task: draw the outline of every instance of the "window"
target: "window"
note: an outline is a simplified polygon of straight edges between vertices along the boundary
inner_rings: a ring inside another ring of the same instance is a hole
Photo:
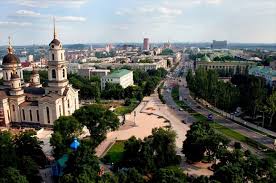
[[[25,119],[25,112],[23,108],[22,110],[22,115],[24,121]]]
[[[47,122],[50,123],[50,116],[49,107],[46,107],[47,118]]]
[[[68,109],[70,109],[70,101],[68,99]]]
[[[15,111],[15,107],[16,106],[12,105],[12,110]]]
[[[65,69],[63,69],[63,78],[65,78]]]
[[[33,121],[32,116],[32,111],[31,110],[29,111],[30,115],[30,121]]]
[[[7,110],[8,118],[9,122],[10,121],[10,117],[9,110]]]
[[[39,111],[38,110],[36,112],[37,116],[37,120],[39,123]]]
[[[61,52],[61,60],[63,60],[63,54]]]
[[[8,81],[8,73],[6,73],[6,78]]]
[[[52,54],[52,60],[55,60],[54,54]]]
[[[52,45],[52,48],[54,48],[54,45]]]
[[[77,99],[75,97],[75,110],[77,110]]]
[[[54,68],[52,71],[52,78],[55,79],[56,77],[56,72]]]
[[[60,116],[62,116],[61,107],[61,105],[59,105],[59,110]]]

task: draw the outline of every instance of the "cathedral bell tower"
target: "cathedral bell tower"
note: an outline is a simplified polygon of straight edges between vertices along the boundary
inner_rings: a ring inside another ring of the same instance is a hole
[[[56,93],[60,95],[62,95],[65,89],[68,84],[67,75],[67,61],[65,61],[65,54],[64,56],[65,51],[62,46],[61,42],[57,39],[57,36],[55,24],[55,18],[54,21],[54,39],[50,42],[49,47],[49,51],[48,70],[48,80],[49,78],[48,86],[46,90],[46,94],[51,93]]]

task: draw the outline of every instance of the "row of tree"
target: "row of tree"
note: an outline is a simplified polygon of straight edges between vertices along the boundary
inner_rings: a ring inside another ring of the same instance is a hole
[[[199,69],[195,70],[195,74],[194,76],[191,70],[188,71],[186,78],[189,89],[194,93],[195,97],[200,98],[202,98],[206,100],[210,103],[217,107],[227,111],[232,111],[236,109],[239,103],[239,89],[230,83],[226,83],[220,80],[219,80],[217,72],[213,70],[209,70],[207,71],[204,69]]]
[[[195,97],[204,99],[213,105],[221,109],[230,112],[236,111],[237,107],[241,107],[245,115],[250,115],[252,120],[255,120],[258,114],[262,115],[267,114],[267,119],[264,115],[264,120],[268,119],[267,127],[271,127],[276,111],[276,91],[272,91],[266,84],[265,78],[257,77],[252,75],[242,74],[237,74],[232,77],[230,82],[226,83],[219,79],[217,71],[211,70],[197,69],[194,75],[190,69],[188,72],[186,78],[189,89],[194,93]]]
[[[101,91],[101,83],[100,78],[96,76],[89,79],[83,77],[76,74],[68,74],[68,78],[73,87],[80,90],[79,94],[81,99],[88,100],[92,99],[98,101],[102,98],[105,99],[113,99],[118,100],[127,98],[132,99],[130,98],[135,98],[140,101],[142,100],[143,96],[147,96],[151,94],[159,83],[161,79],[162,79],[166,76],[167,72],[164,68],[159,68],[161,69],[144,71],[143,70],[137,69],[133,71],[134,79],[134,84],[137,86],[131,86],[125,89],[122,88],[121,85],[117,84],[108,83],[103,91]],[[47,71],[39,71],[41,82],[43,86],[47,86],[48,80]],[[25,82],[29,82],[31,72],[28,71],[24,71],[24,78]]]

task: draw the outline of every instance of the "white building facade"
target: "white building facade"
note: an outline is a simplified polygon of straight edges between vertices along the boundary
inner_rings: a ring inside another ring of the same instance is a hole
[[[54,33],[54,38],[49,45],[48,78],[48,87],[43,88],[40,82],[39,74],[34,69],[33,71],[28,85],[23,83],[23,75],[20,61],[17,56],[13,54],[13,50],[10,44],[8,48],[8,54],[3,59],[3,86],[0,86],[0,126],[21,125],[29,125],[52,126],[55,120],[62,116],[66,116],[70,115],[79,108],[78,90],[74,89],[69,83],[67,79],[67,62],[64,55],[64,50],[60,41],[56,37],[56,33]]]
[[[107,83],[109,83],[118,84],[122,86],[122,88],[128,88],[126,87],[134,85],[133,76],[133,71],[125,70],[127,69],[121,69],[123,70],[118,70],[108,75],[101,78],[101,89],[104,90]]]

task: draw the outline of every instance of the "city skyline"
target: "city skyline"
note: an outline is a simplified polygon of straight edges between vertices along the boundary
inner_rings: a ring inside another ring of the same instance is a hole
[[[244,0],[243,2],[226,0],[188,0],[182,1],[174,0],[170,1],[156,0],[127,1],[119,0],[115,2],[111,1],[89,0],[61,0],[57,1],[51,0],[16,0],[12,2],[1,2],[1,11],[3,15],[0,19],[0,45],[7,45],[9,35],[12,36],[14,45],[25,45],[38,44],[45,45],[52,36],[53,28],[52,18],[56,16],[58,37],[66,44],[85,43],[132,42],[142,43],[144,37],[150,38],[150,43],[165,42],[169,40],[172,42],[210,42],[214,39],[219,40],[227,40],[231,43],[276,43],[276,23],[275,19],[276,15],[276,2],[272,0],[267,0],[264,2],[260,0]]]

